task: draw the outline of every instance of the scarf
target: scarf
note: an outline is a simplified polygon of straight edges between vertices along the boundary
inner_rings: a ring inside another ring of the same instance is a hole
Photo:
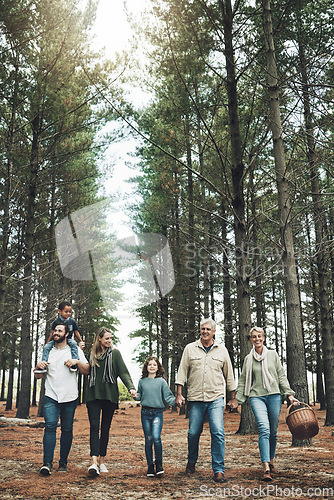
[[[263,345],[263,350],[261,355],[257,353],[254,346],[248,356],[246,367],[246,376],[244,394],[248,397],[250,392],[251,387],[252,375],[252,370],[253,358],[261,363],[262,371],[262,375],[263,385],[268,392],[272,383],[273,379],[269,372],[268,368],[267,359],[268,349]]]
[[[114,384],[116,383],[114,378],[112,374],[112,347],[110,347],[100,356],[99,360],[103,360],[106,359],[104,366],[104,371],[102,381],[104,383],[109,383]],[[90,382],[89,386],[94,388],[96,381],[96,369],[97,369],[96,365],[91,365],[90,378]]]

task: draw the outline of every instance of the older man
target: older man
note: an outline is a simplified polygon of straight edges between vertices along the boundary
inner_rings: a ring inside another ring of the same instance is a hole
[[[225,388],[224,378],[232,399],[227,404],[233,408],[237,408],[238,404],[235,398],[235,392],[236,386],[231,361],[226,347],[222,344],[215,341],[216,323],[209,318],[202,321],[200,327],[201,338],[196,341],[186,345],[181,360],[176,380],[177,390],[176,404],[180,407],[184,404],[185,399],[182,395],[182,387],[187,381],[187,398],[189,405],[188,457],[186,473],[194,473],[198,457],[199,441],[203,428],[204,415],[208,415],[211,437],[211,445],[212,465],[215,481],[220,483],[225,481],[224,472],[225,436],[223,419]]]
[[[43,464],[40,470],[41,475],[47,476],[51,474],[55,447],[56,443],[56,433],[59,416],[61,421],[60,456],[58,471],[63,472],[67,472],[67,461],[71,446],[73,437],[73,425],[74,415],[77,404],[78,394],[77,373],[69,370],[76,364],[81,374],[89,374],[90,370],[90,366],[81,349],[79,349],[79,359],[71,359],[71,350],[66,340],[69,332],[69,325],[59,324],[54,329],[53,339],[55,343],[53,348],[51,349],[48,362],[44,361],[38,362],[35,369],[35,377],[40,378],[44,375],[40,372],[46,370],[44,409],[45,428],[43,442]]]

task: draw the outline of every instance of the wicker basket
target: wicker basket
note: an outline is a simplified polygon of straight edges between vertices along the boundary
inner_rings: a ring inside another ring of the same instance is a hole
[[[286,418],[286,422],[288,426],[291,433],[296,439],[301,440],[309,439],[317,435],[319,431],[319,427],[317,419],[314,410],[310,406],[302,402],[297,405],[290,405],[288,408],[288,414]]]

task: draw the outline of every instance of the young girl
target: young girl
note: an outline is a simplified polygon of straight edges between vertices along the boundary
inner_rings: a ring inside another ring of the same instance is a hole
[[[144,364],[142,370],[142,377],[139,382],[136,400],[141,402],[141,420],[145,438],[145,451],[148,467],[147,476],[152,477],[156,474],[158,477],[164,473],[162,463],[162,449],[161,434],[163,423],[163,415],[164,401],[171,405],[175,405],[175,397],[169,388],[164,376],[164,370],[158,358],[152,356],[147,359]],[[153,443],[155,454],[155,469],[153,461],[153,451],[152,447]]]

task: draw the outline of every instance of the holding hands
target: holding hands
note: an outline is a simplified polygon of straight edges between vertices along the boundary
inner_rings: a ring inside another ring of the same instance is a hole
[[[137,391],[135,389],[131,389],[129,392],[134,399],[136,399],[137,395]]]
[[[178,407],[181,408],[185,403],[185,399],[182,394],[177,394],[175,402]]]

